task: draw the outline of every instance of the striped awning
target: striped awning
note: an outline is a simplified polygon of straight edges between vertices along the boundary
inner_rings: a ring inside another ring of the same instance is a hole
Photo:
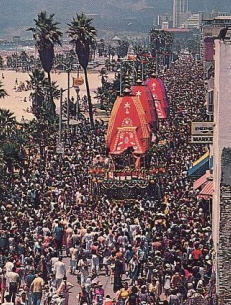
[[[210,174],[211,173],[207,172],[205,174],[195,181],[194,181],[193,185],[193,189],[195,190],[199,188],[204,184],[206,183],[208,178],[209,178]]]
[[[206,200],[211,198],[213,194],[213,181],[208,181],[202,189],[201,192],[200,192],[198,197],[201,198],[207,199]]]

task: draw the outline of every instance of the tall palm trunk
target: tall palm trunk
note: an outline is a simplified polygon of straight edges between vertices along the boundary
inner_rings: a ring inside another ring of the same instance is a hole
[[[54,119],[55,115],[55,107],[56,109],[55,104],[53,98],[52,90],[52,86],[50,72],[47,73],[48,77],[49,87],[50,91],[49,89],[50,99],[50,110],[51,118]]]
[[[87,68],[84,68],[85,83],[86,85],[87,94],[88,102],[89,116],[92,129],[94,129],[94,125],[93,110],[91,99],[90,91],[89,86],[88,79]]]

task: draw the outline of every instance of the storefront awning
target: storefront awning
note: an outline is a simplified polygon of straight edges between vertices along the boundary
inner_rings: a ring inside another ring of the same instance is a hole
[[[194,181],[193,185],[193,189],[195,190],[199,188],[204,185],[207,181],[210,175],[209,172],[206,172],[205,174],[195,181]]]
[[[188,170],[188,176],[197,178],[200,177],[205,174],[206,170],[210,169],[209,168],[209,157],[207,157],[203,159],[198,163],[192,167]]]
[[[207,200],[211,198],[213,194],[213,181],[208,181],[202,189],[198,196],[199,198],[203,198]]]

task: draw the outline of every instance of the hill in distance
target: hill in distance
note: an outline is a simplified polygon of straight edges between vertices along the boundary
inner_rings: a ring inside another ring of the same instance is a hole
[[[55,13],[57,21],[59,21],[63,30],[66,28],[66,24],[74,16],[77,11],[79,13],[84,12],[93,18],[96,28],[100,30],[117,31],[126,31],[147,32],[155,21],[157,15],[167,12],[171,14],[173,0],[64,0],[66,1],[58,0],[0,0],[0,38],[9,38],[15,35],[20,35],[23,37],[31,37],[29,33],[24,30],[33,25],[33,20],[41,10],[46,10],[50,13]],[[190,0],[190,9],[193,11],[208,11],[212,9],[216,9],[220,11],[231,11],[231,0]]]

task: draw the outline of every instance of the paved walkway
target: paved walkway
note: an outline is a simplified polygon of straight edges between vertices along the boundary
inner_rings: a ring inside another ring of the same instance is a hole
[[[78,294],[80,290],[80,286],[77,281],[77,276],[75,275],[71,275],[69,271],[69,258],[64,258],[64,260],[63,260],[66,265],[67,274],[67,278],[68,282],[69,282],[75,286],[70,290],[69,301],[69,305],[77,305],[77,301],[76,297]],[[105,295],[108,294],[112,297],[116,296],[115,295],[113,291],[113,285],[110,284],[110,280],[109,276],[105,276],[105,274],[104,269],[101,273],[100,271],[99,279],[102,284],[105,291]]]

